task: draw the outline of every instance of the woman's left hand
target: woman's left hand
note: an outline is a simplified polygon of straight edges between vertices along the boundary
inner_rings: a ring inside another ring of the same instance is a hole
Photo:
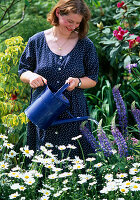
[[[79,79],[77,78],[69,77],[66,81],[65,83],[69,83],[70,84],[68,88],[66,89],[69,91],[70,91],[74,90],[77,86],[79,82]]]

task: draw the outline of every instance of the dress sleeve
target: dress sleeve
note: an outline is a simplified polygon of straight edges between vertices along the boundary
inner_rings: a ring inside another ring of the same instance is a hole
[[[94,44],[93,45],[92,41],[88,40],[91,41],[87,43],[89,44],[86,44],[86,53],[84,59],[85,70],[85,74],[88,78],[92,78],[91,79],[97,82],[98,80],[99,64],[98,58]]]
[[[36,67],[36,57],[35,48],[35,44],[34,44],[35,42],[30,39],[29,39],[26,47],[20,59],[19,64],[18,73],[20,77],[22,73],[28,71],[34,71]]]

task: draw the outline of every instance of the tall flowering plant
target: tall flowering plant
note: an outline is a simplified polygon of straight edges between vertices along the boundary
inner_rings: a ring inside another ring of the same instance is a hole
[[[119,90],[120,85],[117,85],[113,87],[112,91],[114,99],[114,100],[116,104],[118,115],[119,124],[123,135],[125,136],[123,137],[126,137],[128,133],[127,126],[128,126],[127,113],[125,105]]]

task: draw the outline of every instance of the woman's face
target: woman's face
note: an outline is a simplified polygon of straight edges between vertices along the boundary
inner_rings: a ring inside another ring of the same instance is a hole
[[[77,28],[78,28],[81,22],[83,17],[82,16],[78,14],[70,13],[67,15],[63,15],[62,17],[59,13],[59,8],[57,11],[56,9],[56,14],[59,20],[59,26],[61,27],[61,31],[65,32],[66,33],[70,33],[76,29]]]

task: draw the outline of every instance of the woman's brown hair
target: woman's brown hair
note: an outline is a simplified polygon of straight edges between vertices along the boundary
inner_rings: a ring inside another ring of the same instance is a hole
[[[47,17],[47,21],[52,25],[54,26],[58,26],[59,24],[58,17],[56,15],[56,9],[59,8],[60,16],[67,15],[70,13],[78,14],[82,16],[83,17],[81,22],[79,26],[76,30],[78,33],[80,39],[84,38],[87,35],[89,27],[88,22],[90,18],[91,17],[89,8],[87,6],[83,0],[59,0],[58,2],[48,15]]]

